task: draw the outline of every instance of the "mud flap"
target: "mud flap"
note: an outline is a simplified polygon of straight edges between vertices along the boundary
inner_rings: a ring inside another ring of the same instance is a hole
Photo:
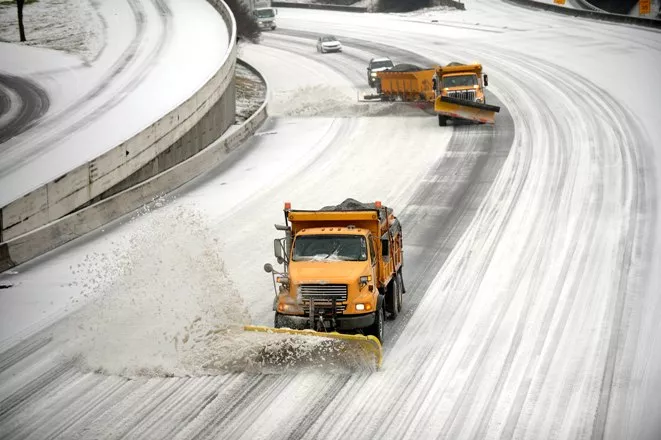
[[[245,325],[244,330],[246,331],[268,333],[289,334],[299,336],[324,338],[339,341],[338,352],[341,356],[343,351],[350,351],[358,354],[369,363],[374,363],[377,369],[381,368],[382,358],[382,345],[376,337],[371,335],[367,336],[358,334],[343,334],[335,332],[317,332],[313,330],[299,330],[284,328],[277,328],[262,326]]]
[[[473,121],[481,123],[495,124],[495,113],[500,112],[500,107],[442,96],[440,99],[436,99],[434,107],[436,113],[449,117]]]

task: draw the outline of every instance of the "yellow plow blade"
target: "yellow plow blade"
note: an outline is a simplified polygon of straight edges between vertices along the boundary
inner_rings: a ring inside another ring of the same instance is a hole
[[[481,123],[495,124],[495,113],[500,111],[500,107],[483,104],[465,102],[461,102],[460,100],[443,97],[436,100],[434,104],[435,112],[449,117],[473,121]]]
[[[337,341],[339,345],[333,348],[341,357],[344,353],[348,354],[358,352],[360,356],[376,364],[377,369],[380,368],[382,361],[382,345],[376,337],[371,335],[367,336],[358,334],[343,334],[335,332],[317,332],[313,330],[297,330],[286,328],[276,328],[261,326],[245,325],[244,330],[246,331],[279,334],[288,334],[298,336],[324,338]]]

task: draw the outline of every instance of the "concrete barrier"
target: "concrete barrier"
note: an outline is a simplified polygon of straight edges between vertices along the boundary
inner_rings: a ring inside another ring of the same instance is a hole
[[[570,16],[588,18],[618,23],[630,24],[660,29],[661,27],[661,20],[637,17],[618,14],[608,13],[591,10],[585,10],[570,8],[563,6],[552,4],[543,3],[533,0],[505,0],[511,3],[549,11]]]
[[[186,183],[218,166],[251,135],[258,129],[267,117],[267,109],[268,85],[265,79],[254,67],[242,62],[247,67],[258,75],[267,87],[264,101],[257,111],[235,130],[231,130],[194,156],[145,181],[78,211],[0,244],[0,272],[33,259],[111,222],[141,207],[159,197],[178,188]]]
[[[317,9],[324,10],[329,10],[351,12],[359,12],[364,13],[368,11],[368,8],[364,7],[345,6],[341,5],[323,4],[300,3],[296,3],[277,1],[272,1],[272,7],[295,8]]]
[[[137,174],[189,133],[187,141],[189,156],[201,150],[213,140],[218,138],[235,120],[234,77],[236,58],[236,22],[228,6],[221,0],[207,0],[223,18],[229,31],[229,46],[221,67],[196,93],[180,105],[139,133],[101,156],[75,169],[3,207],[0,211],[0,242],[15,238],[56,220],[116,192],[111,190],[124,182],[125,187],[139,182],[136,178],[126,184],[126,180]],[[196,128],[201,122],[207,126],[202,131],[204,135],[196,134]],[[155,174],[160,169],[156,168],[153,173],[141,173],[143,180]],[[227,100],[222,98],[228,93]],[[216,105],[221,101],[224,105]]]

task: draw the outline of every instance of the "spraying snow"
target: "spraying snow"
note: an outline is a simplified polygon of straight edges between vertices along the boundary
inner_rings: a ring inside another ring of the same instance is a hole
[[[303,86],[297,89],[278,92],[270,106],[270,114],[293,117],[308,116],[357,117],[384,116],[399,116],[409,115],[421,116],[420,105],[416,103],[405,103],[399,102],[395,103],[379,102],[358,102],[358,95],[359,91],[355,90],[349,92],[345,89],[326,85]]]

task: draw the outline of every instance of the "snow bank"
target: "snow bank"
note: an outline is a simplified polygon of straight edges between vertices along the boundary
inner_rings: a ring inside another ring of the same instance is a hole
[[[181,364],[183,352],[195,348],[196,338],[209,332],[219,331],[251,322],[249,315],[224,271],[217,241],[211,237],[204,219],[193,207],[178,206],[148,213],[151,218],[149,222],[134,221],[128,244],[122,243],[110,252],[92,255],[72,270],[78,278],[83,296],[98,296],[93,302],[67,320],[57,330],[55,339],[65,343],[67,355],[77,357],[86,368],[117,374],[185,374],[186,370]]]
[[[105,24],[90,0],[41,0],[24,6],[24,23],[27,41],[22,44],[60,50],[81,56],[85,61],[89,62],[97,58],[104,45]],[[17,11],[14,4],[4,5],[0,7],[0,40],[16,43],[20,41],[18,27]]]

